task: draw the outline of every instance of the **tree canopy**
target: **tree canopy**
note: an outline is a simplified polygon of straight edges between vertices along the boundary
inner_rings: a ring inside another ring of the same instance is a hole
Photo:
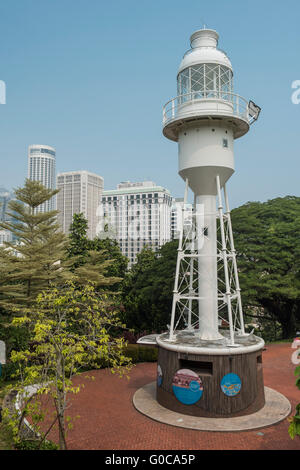
[[[133,328],[138,332],[145,331],[154,332],[158,332],[166,330],[170,317],[172,301],[172,293],[174,286],[174,277],[177,254],[178,241],[176,240],[162,246],[157,254],[148,248],[144,248],[138,256],[137,263],[132,266],[131,270],[127,275],[124,281],[122,294],[125,311],[124,314],[124,320],[129,328]]]
[[[85,365],[91,368],[98,368],[104,365],[112,367],[111,371],[122,375],[130,369],[131,365],[130,359],[124,356],[123,351],[125,343],[122,337],[113,334],[114,329],[118,331],[125,326],[120,322],[115,305],[105,296],[101,296],[96,291],[92,283],[86,282],[84,286],[77,287],[68,280],[65,285],[39,294],[33,309],[29,313],[25,310],[23,316],[14,318],[13,323],[16,327],[25,325],[30,330],[32,342],[27,349],[20,351],[12,351],[11,359],[18,367],[17,371],[21,379],[18,384],[12,386],[14,390],[18,390],[23,395],[23,405],[21,417],[17,412],[9,422],[15,434],[15,440],[19,441],[19,433],[23,418],[28,415],[35,419],[34,424],[39,424],[43,419],[43,415],[40,411],[41,403],[34,403],[38,406],[32,406],[31,396],[26,397],[26,389],[38,385],[37,394],[46,394],[53,399],[55,411],[52,426],[58,421],[59,441],[59,449],[66,450],[66,411],[69,405],[69,393],[79,393],[81,387],[73,384],[72,378],[80,372]],[[43,440],[47,437],[44,433]],[[40,428],[35,429],[40,432]]]
[[[110,284],[110,289],[117,290],[120,288],[120,283],[126,272],[128,263],[128,259],[123,255],[116,240],[107,238],[101,239],[96,237],[93,241],[87,237],[88,222],[82,213],[73,215],[73,221],[70,228],[68,251],[69,264],[71,271],[78,275],[83,279],[87,279],[94,280],[98,286],[104,286]],[[108,283],[105,278],[110,278],[113,282]]]
[[[17,237],[17,244],[7,243],[0,250],[0,304],[3,313],[0,317],[0,337],[6,342],[9,359],[6,365],[12,368],[10,377],[15,379],[13,389],[21,393],[24,406],[21,413],[16,412],[14,419],[9,420],[18,441],[23,419],[28,412],[37,424],[43,414],[38,403],[32,403],[30,395],[25,405],[28,386],[40,385],[39,393],[48,393],[54,400],[56,413],[53,423],[42,439],[57,421],[59,425],[59,440],[61,449],[66,448],[65,433],[65,413],[67,406],[67,393],[79,391],[72,383],[72,377],[79,372],[81,367],[109,367],[121,373],[129,368],[131,361],[122,354],[126,344],[121,333],[125,326],[118,318],[119,306],[116,292],[112,293],[107,290],[121,282],[118,272],[125,272],[126,265],[119,248],[114,243],[106,242],[105,246],[97,241],[89,240],[86,235],[87,223],[82,214],[74,214],[70,237],[66,237],[57,222],[57,211],[39,212],[39,206],[58,192],[46,188],[38,181],[26,180],[24,187],[16,190],[16,199],[8,203],[14,218],[10,221],[1,223],[2,227],[12,232]],[[115,265],[111,255],[119,256],[119,262]],[[11,323],[10,315],[13,311],[18,313]]]
[[[237,250],[239,274],[244,306],[260,305],[266,313],[273,316],[280,322],[283,332],[283,337],[287,338],[295,334],[296,324],[300,319],[300,198],[292,196],[277,198],[263,203],[259,202],[250,202],[232,211],[232,223],[236,250]]]
[[[280,323],[283,338],[290,338],[295,334],[296,326],[300,318],[300,198],[288,196],[284,198],[277,198],[263,203],[259,202],[250,202],[232,211],[232,222],[244,311],[245,316],[256,313],[258,308],[262,315],[257,320],[271,319]],[[126,277],[123,285],[124,319],[128,327],[134,328],[138,332],[145,330],[158,332],[165,329],[170,320],[172,296],[173,291],[177,251],[177,240],[164,245],[157,255],[146,249],[138,256],[138,260]]]
[[[0,304],[7,310],[11,309],[13,303],[28,306],[41,290],[49,287],[51,283],[56,283],[65,275],[61,263],[65,256],[67,239],[61,231],[56,219],[57,211],[39,212],[38,207],[58,192],[45,188],[40,182],[27,179],[24,186],[15,191],[16,199],[9,202],[9,215],[13,216],[12,221],[0,223],[1,227],[10,231],[18,239],[18,243],[6,242],[4,247],[0,251],[1,266],[0,271]]]

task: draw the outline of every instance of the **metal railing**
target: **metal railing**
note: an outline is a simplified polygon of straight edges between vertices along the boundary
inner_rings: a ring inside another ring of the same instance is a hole
[[[210,114],[214,111],[218,113],[222,113],[224,112],[243,119],[250,124],[252,123],[252,118],[249,112],[249,106],[247,100],[240,96],[234,93],[225,91],[215,91],[207,90],[205,91],[195,91],[180,95],[167,102],[163,109],[163,125],[165,125],[174,119],[187,117],[197,113],[198,110],[200,115]],[[193,104],[202,103],[201,108],[193,110],[188,108],[185,110],[185,105]],[[226,111],[224,107],[224,104],[230,104],[232,108]],[[210,107],[213,101],[214,107]],[[207,103],[207,108],[203,105]]]

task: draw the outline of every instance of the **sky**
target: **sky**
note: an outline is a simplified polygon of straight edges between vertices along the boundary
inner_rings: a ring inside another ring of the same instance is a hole
[[[6,83],[6,104],[0,104],[0,148],[1,168],[0,185],[10,189],[22,186],[27,175],[27,149],[30,144],[46,144],[56,148],[56,171],[87,170],[103,176],[105,190],[114,189],[120,181],[137,181],[150,180],[169,189],[173,197],[183,197],[184,184],[178,173],[177,144],[165,138],[162,133],[162,108],[167,101],[176,96],[176,74],[183,55],[190,48],[189,39],[192,33],[205,25],[219,33],[219,47],[228,54],[234,69],[234,92],[248,99],[253,99],[262,109],[260,118],[251,128],[249,133],[235,142],[235,172],[228,183],[228,191],[232,208],[250,201],[262,201],[288,195],[300,196],[300,147],[299,143],[300,105],[292,103],[292,83],[300,78],[299,46],[300,42],[300,2],[296,0],[277,1],[263,0],[216,0],[212,2],[196,0],[183,1],[175,0],[110,0],[0,0],[0,80]]]

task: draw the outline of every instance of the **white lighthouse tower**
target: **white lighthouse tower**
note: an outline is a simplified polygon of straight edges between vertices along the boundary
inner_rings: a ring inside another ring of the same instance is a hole
[[[225,417],[251,413],[263,407],[265,402],[262,369],[262,356],[263,340],[245,331],[243,317],[241,296],[226,185],[234,170],[234,141],[247,133],[251,125],[258,117],[261,108],[234,93],[232,64],[226,54],[217,48],[219,36],[215,30],[204,29],[194,32],[190,38],[191,48],[183,57],[177,75],[177,96],[168,102],[163,109],[163,134],[169,139],[178,143],[178,159],[179,173],[185,183],[185,203],[190,188],[194,194],[194,207],[191,218],[183,221],[179,243],[173,295],[171,318],[168,332],[156,336],[155,341],[159,349],[158,364],[157,401],[171,410],[196,416]]]
[[[217,48],[219,34],[215,30],[203,29],[194,33],[191,37],[191,49],[184,56],[179,68],[177,79],[178,96],[167,103],[163,111],[163,132],[166,137],[178,143],[179,173],[186,183],[186,199],[188,186],[194,192],[194,215],[190,225],[190,230],[183,232],[179,244],[169,341],[175,340],[177,327],[182,327],[182,321],[187,322],[188,330],[197,329],[198,338],[205,340],[223,339],[218,327],[222,319],[228,323],[230,331],[229,346],[236,346],[234,332],[238,330],[240,334],[245,335],[239,283],[226,188],[226,183],[234,171],[234,140],[247,133],[251,123],[257,119],[260,109],[233,92],[233,71],[231,63],[226,54]],[[220,240],[219,247],[217,241],[217,219],[219,220]],[[225,210],[224,214],[221,191],[224,187]],[[221,315],[226,305],[225,319]],[[218,270],[222,277],[218,283]],[[223,269],[217,265],[223,263]]]
[[[182,227],[179,243],[174,285],[171,319],[167,332],[144,336],[137,341],[141,344],[156,346],[158,350],[157,379],[155,387],[149,384],[135,393],[134,400],[135,407],[145,414],[166,423],[205,430],[232,430],[238,422],[241,429],[257,428],[268,424],[271,417],[273,423],[281,420],[290,413],[290,404],[283,396],[266,387],[266,395],[263,380],[262,353],[265,342],[251,332],[245,332],[237,264],[226,185],[234,170],[234,141],[248,132],[252,123],[256,121],[260,112],[260,107],[236,94],[233,89],[233,71],[231,63],[226,54],[217,48],[219,36],[215,30],[202,29],[191,35],[191,48],[184,56],[177,75],[178,96],[167,103],[163,111],[163,132],[166,137],[178,143],[179,173],[185,183],[185,203],[190,188],[194,194],[194,209],[188,218],[182,218]],[[177,417],[178,413],[193,416],[192,420]],[[240,418],[242,420],[226,420],[213,418]]]

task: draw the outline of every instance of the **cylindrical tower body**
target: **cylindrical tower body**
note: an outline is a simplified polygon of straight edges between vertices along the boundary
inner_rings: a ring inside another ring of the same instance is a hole
[[[196,228],[197,226],[196,240],[203,245],[198,247],[202,255],[198,265],[198,293],[199,297],[198,306],[199,332],[199,336],[204,339],[211,340],[222,338],[218,333],[218,312],[217,289],[217,271],[216,222],[215,212],[216,208],[216,196],[212,195],[196,195],[196,206],[198,210],[201,206],[202,210],[196,217]],[[204,227],[205,231],[205,237],[202,232]],[[203,217],[203,223],[201,220]]]

